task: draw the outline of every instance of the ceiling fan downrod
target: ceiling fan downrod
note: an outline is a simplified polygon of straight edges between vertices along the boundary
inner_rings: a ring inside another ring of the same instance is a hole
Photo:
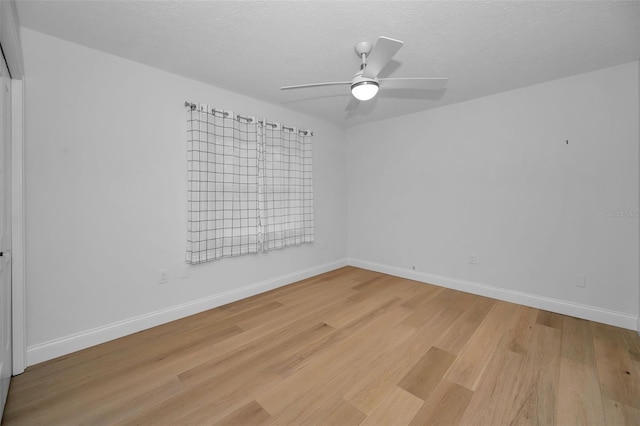
[[[356,44],[354,48],[356,54],[360,57],[362,62],[360,68],[362,72],[366,67],[366,59],[372,49],[372,43],[363,41]]]

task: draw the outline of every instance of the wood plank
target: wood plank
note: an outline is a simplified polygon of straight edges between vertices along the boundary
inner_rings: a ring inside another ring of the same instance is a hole
[[[391,354],[397,352],[400,345],[413,335],[415,330],[398,323],[394,328],[390,329],[388,335],[385,339],[378,339],[374,346],[369,346],[370,351],[362,352],[357,360],[347,363],[333,374],[331,374],[325,370],[310,372],[321,375],[322,379],[317,381],[317,386],[306,391],[302,389],[292,402],[283,409],[274,418],[274,423],[283,424],[298,424],[319,410],[335,397],[342,395],[350,388],[351,384],[367,374],[373,365],[377,365]],[[336,355],[343,357],[342,351],[337,351]],[[317,364],[309,366],[317,371]]]
[[[346,305],[341,305],[340,309],[337,309],[323,316],[324,322],[336,328],[343,327],[367,315],[371,312],[376,310],[387,303],[391,300],[398,298],[399,293],[403,291],[405,287],[386,285],[386,289],[380,289],[375,292],[369,291],[365,293],[366,297],[356,298],[348,296]]]
[[[534,330],[539,316],[539,311],[536,309],[523,306],[519,306],[516,314],[517,318],[515,326],[509,330],[499,344],[500,348],[521,354],[527,355],[531,349],[533,341]]]
[[[603,404],[606,422],[609,425],[640,425],[640,410],[636,408],[625,405],[617,401],[614,401],[603,397]]]
[[[516,400],[515,396],[518,389],[522,386],[521,382],[523,379],[522,372],[525,366],[525,355],[500,348],[496,348],[493,352],[488,366],[476,388],[459,424],[487,425],[488,426],[509,424],[512,419],[512,410]]]
[[[495,300],[486,298],[477,298],[464,308],[459,317],[455,321],[455,326],[450,328],[446,333],[442,333],[439,339],[435,342],[435,346],[457,356],[478,328],[486,316],[494,306],[496,302]]]
[[[629,355],[634,362],[639,367],[637,364],[640,363],[640,335],[635,331],[623,329],[619,329],[620,333],[622,334],[622,338],[624,342],[624,346],[629,353]]]
[[[470,339],[445,376],[449,380],[474,391],[490,360],[494,350],[498,343],[513,325],[518,306],[507,302],[497,302],[493,309],[489,312],[479,327]]]
[[[411,420],[410,425],[416,426],[421,425],[455,425],[460,424],[463,415],[474,393],[466,388],[446,380],[442,380],[431,394],[426,402]]]
[[[593,340],[597,370],[603,397],[612,400],[620,402],[624,405],[640,409],[640,398],[634,397],[640,394],[640,371],[636,370],[634,363],[626,349],[623,337],[615,327],[592,323],[592,329],[595,335]]]
[[[70,411],[68,406],[60,415],[57,419],[48,412],[46,418],[51,424],[59,423],[82,423],[94,425],[107,425],[124,420],[143,409],[159,402],[164,401],[182,392],[185,389],[177,378],[174,377],[145,392],[140,392],[140,388],[135,387],[131,387],[126,391],[116,395],[111,394],[109,398],[104,398],[97,404],[94,403],[90,405],[83,404],[79,404],[77,411]],[[90,413],[85,412],[90,408]]]
[[[522,379],[514,393],[510,412],[507,416],[515,424],[537,424],[544,425],[555,424],[555,408],[558,388],[561,347],[561,330],[543,325],[537,324],[533,327],[532,346],[526,356],[522,373]]]
[[[455,356],[439,348],[433,347],[426,352],[426,353],[400,381],[397,385],[402,388],[425,401],[428,399],[431,393],[442,379],[442,378],[456,358]]]
[[[367,326],[353,333],[349,338],[342,341],[332,350],[326,352],[312,360],[307,366],[288,377],[276,386],[270,389],[268,393],[261,395],[257,400],[270,414],[274,415],[281,412],[286,406],[290,404],[302,393],[312,390],[318,383],[323,384],[341,371],[350,363],[354,362],[371,350],[363,343],[371,339],[371,333],[383,334],[391,330],[395,330],[397,325],[410,314],[407,309],[400,306],[396,306],[372,320]]]
[[[429,306],[430,301],[435,297],[442,293],[447,293],[447,297],[451,298],[455,296],[457,292],[448,290],[442,287],[425,284],[425,286],[420,293],[404,303],[403,306],[415,311],[420,310]]]
[[[510,345],[500,344],[496,350],[461,420],[462,424],[472,423],[489,425],[506,424],[555,424],[555,406],[558,381],[561,346],[561,330],[535,324],[536,315],[527,315],[526,310],[521,318],[526,318],[534,324],[530,343],[524,351],[512,351],[508,349]]]
[[[408,424],[422,406],[423,402],[421,399],[396,386],[388,395],[373,411],[362,424],[363,426],[394,425],[404,425]]]
[[[413,300],[428,291],[436,291],[443,288],[421,282],[405,279],[401,282],[405,285],[405,289],[397,296],[408,302]]]
[[[252,342],[235,350],[201,363],[197,366],[184,371],[178,375],[182,383],[188,387],[207,381],[215,381],[236,378],[240,375],[253,370],[258,362],[266,368],[275,361],[295,352],[313,342],[334,332],[333,328],[323,323],[319,323],[303,329],[292,328],[279,330],[278,332],[267,335],[258,342]]]
[[[263,390],[273,386],[280,381],[279,377],[258,368],[222,382],[214,381],[207,381],[186,389],[181,393],[145,408],[124,420],[121,424],[130,425],[147,424],[151,425],[162,424],[197,424],[210,423],[220,420],[255,399],[255,395]]]
[[[404,343],[395,351],[375,363],[376,367],[371,369],[364,375],[357,380],[353,381],[349,390],[345,393],[344,398],[365,413],[370,414],[376,406],[378,406],[388,393],[408,372],[432,346],[439,336],[446,333],[451,328],[455,326],[456,319],[460,317],[461,311],[447,307],[441,311],[428,323],[417,331],[410,340]]]
[[[353,426],[359,425],[366,419],[367,415],[363,413],[340,397],[336,397],[329,400],[301,423],[303,425],[330,425]]]
[[[252,401],[236,410],[216,423],[216,425],[223,426],[240,426],[258,424],[266,422],[270,417],[268,413],[255,401]]]
[[[274,365],[274,371],[283,378],[287,377],[304,368],[316,358],[329,351],[333,351],[345,340],[363,328],[367,326],[378,317],[385,314],[388,311],[397,307],[400,303],[400,299],[391,299],[382,305],[340,328],[337,332],[306,346],[290,356]]]
[[[426,298],[418,298],[417,303],[408,302],[403,305],[413,311],[412,315],[405,320],[405,324],[416,328],[421,327],[432,319],[437,313],[446,308],[451,307],[456,298],[460,296],[463,293],[453,290],[446,289],[428,294]]]
[[[558,424],[605,424],[603,405],[595,359],[592,335],[589,322],[584,320],[569,317],[565,317],[563,322],[559,385],[555,417]]]
[[[322,322],[322,318],[327,312],[331,312],[335,309],[342,309],[345,303],[344,299],[340,297],[341,291],[334,293],[333,298],[322,298],[321,303],[303,304],[291,307],[288,306],[285,310],[279,312],[280,315],[264,322],[258,326],[253,327],[247,330],[239,336],[235,336],[219,343],[215,345],[214,350],[221,354],[228,353],[252,342],[259,341],[269,334],[277,332],[284,328],[295,329],[300,329],[300,327],[308,327]]]
[[[552,312],[540,310],[538,313],[536,324],[537,324],[562,330],[563,326],[563,315],[557,314]]]

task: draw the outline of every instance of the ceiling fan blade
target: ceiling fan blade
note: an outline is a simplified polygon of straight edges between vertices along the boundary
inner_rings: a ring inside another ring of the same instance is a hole
[[[286,90],[304,88],[318,87],[336,85],[350,85],[353,83],[350,81],[342,81],[340,82],[329,82],[319,83],[307,84],[297,85],[287,86],[281,87],[281,90]]]
[[[349,103],[348,103],[346,109],[345,107],[345,111],[350,111],[354,110],[359,106],[360,102],[359,100],[352,96]]]
[[[440,90],[445,88],[449,78],[379,78],[380,89],[406,89],[429,90]]]
[[[385,37],[379,37],[371,52],[366,59],[367,64],[363,74],[365,77],[376,78],[380,72],[403,45],[404,43],[401,41]]]

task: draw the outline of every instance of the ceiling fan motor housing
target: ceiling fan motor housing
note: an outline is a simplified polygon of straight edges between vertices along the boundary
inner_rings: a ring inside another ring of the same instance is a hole
[[[351,91],[354,96],[359,100],[364,101],[368,100],[374,97],[377,92],[379,87],[379,83],[376,79],[368,77],[364,77],[361,72],[357,73],[352,80],[351,87]]]
[[[379,85],[378,79],[363,76],[361,71],[354,75],[354,76],[352,80],[351,87],[353,88],[354,86],[366,84],[372,84]]]

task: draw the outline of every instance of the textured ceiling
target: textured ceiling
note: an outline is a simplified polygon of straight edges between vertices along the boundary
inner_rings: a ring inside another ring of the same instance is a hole
[[[85,1],[18,1],[19,21],[25,27],[292,109],[345,126],[410,113],[640,59],[640,1],[472,1],[286,1]],[[361,40],[374,41],[380,34],[406,42],[382,75],[395,77],[449,77],[448,89],[442,93],[392,92],[360,104],[357,110],[348,113],[343,111],[350,99],[347,87],[328,87],[281,92],[279,86],[326,81],[347,80],[358,70],[359,59],[353,51],[354,44]]]

